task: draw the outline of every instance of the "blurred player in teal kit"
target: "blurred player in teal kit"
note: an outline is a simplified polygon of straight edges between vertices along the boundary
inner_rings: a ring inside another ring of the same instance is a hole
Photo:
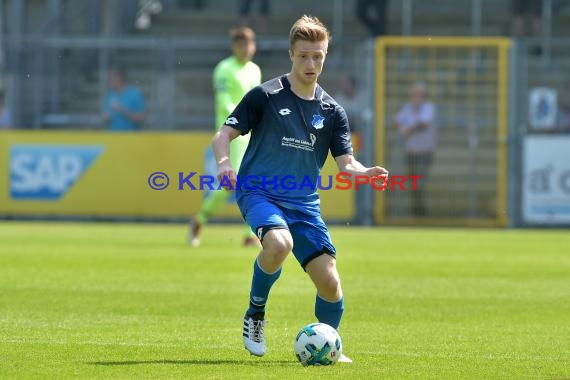
[[[220,130],[224,124],[227,124],[226,120],[246,93],[261,83],[261,72],[259,67],[251,60],[256,52],[255,33],[249,27],[241,27],[230,32],[233,55],[219,62],[213,72],[213,82],[215,94],[216,131]],[[225,190],[216,190],[209,193],[198,214],[192,219],[189,240],[191,245],[197,247],[200,243],[200,234],[202,226],[206,223],[209,217],[226,204],[232,193]],[[249,141],[249,133],[231,141],[231,163],[234,168],[239,168]],[[259,245],[259,240],[249,227],[245,228],[244,235],[244,245]]]
[[[320,215],[320,200],[315,186],[291,186],[273,178],[294,177],[297,184],[308,178],[315,184],[330,150],[340,171],[355,175],[364,175],[383,183],[378,177],[389,175],[386,169],[377,166],[365,167],[353,157],[348,119],[343,108],[317,84],[327,54],[329,37],[328,29],[316,18],[303,15],[291,28],[289,55],[293,65],[290,73],[273,79],[255,88],[246,95],[226,121],[226,125],[214,136],[213,147],[218,166],[218,178],[226,183],[237,184],[237,177],[232,163],[230,142],[242,135],[251,134],[251,138],[239,170],[240,186],[235,186],[238,205],[246,221],[261,240],[263,247],[255,261],[248,308],[243,319],[243,340],[246,349],[253,355],[264,356],[266,349],[264,332],[265,320],[265,308],[271,287],[280,275],[283,263],[291,250],[316,287],[315,315],[319,321],[338,329],[344,309],[344,300],[335,260],[336,251],[326,226]],[[338,361],[351,362],[344,354]],[[244,184],[242,178],[249,178]]]

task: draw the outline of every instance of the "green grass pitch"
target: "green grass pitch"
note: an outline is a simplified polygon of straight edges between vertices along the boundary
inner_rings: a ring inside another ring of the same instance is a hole
[[[262,358],[251,357],[241,345],[242,316],[246,306],[255,249],[240,248],[242,226],[206,226],[201,247],[193,250],[186,245],[186,225],[89,224],[1,222],[0,227],[0,378],[188,378],[211,379],[378,379],[383,378],[448,379],[557,379],[570,377],[570,232],[559,230],[524,230],[368,228],[332,227],[331,232],[339,253],[338,259],[346,300],[346,310],[341,329],[345,353],[355,361],[352,365],[306,368],[297,363],[293,353],[293,340],[299,328],[313,320],[314,289],[292,256],[288,258],[283,274],[272,291],[267,312],[268,354]]]

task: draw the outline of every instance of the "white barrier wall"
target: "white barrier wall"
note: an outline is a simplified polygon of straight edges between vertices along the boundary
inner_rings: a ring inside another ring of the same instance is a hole
[[[523,182],[522,197],[523,219],[526,223],[546,225],[570,224],[570,136],[563,136],[557,135],[547,136],[543,135],[539,136],[530,135],[525,138],[523,157]]]

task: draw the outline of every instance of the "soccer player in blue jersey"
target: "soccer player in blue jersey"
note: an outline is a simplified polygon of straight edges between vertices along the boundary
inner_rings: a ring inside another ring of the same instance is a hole
[[[245,347],[252,355],[263,356],[266,350],[264,332],[265,307],[271,287],[280,276],[282,264],[291,250],[316,287],[315,314],[318,320],[338,329],[344,309],[344,302],[339,275],[335,263],[336,251],[326,226],[320,215],[320,201],[315,186],[299,186],[307,181],[314,185],[330,150],[340,171],[369,177],[388,176],[387,170],[379,166],[365,167],[353,157],[348,121],[345,111],[317,83],[327,54],[329,34],[325,26],[315,17],[303,16],[291,27],[289,55],[293,66],[289,73],[266,82],[248,92],[213,139],[213,147],[218,167],[218,176],[222,182],[235,186],[238,205],[244,218],[260,239],[263,247],[254,263],[249,305],[243,320],[243,338]],[[230,143],[233,139],[251,132],[250,141],[237,176],[230,162]],[[351,361],[343,355],[339,361]]]

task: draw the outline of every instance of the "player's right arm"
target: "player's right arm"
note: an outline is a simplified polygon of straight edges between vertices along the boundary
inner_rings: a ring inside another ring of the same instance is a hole
[[[232,168],[230,158],[230,142],[240,135],[240,131],[228,125],[224,125],[214,136],[212,143],[212,147],[215,157],[217,165],[217,176],[219,181],[222,182],[223,178],[228,178],[233,188],[235,188],[237,178],[235,170]],[[227,183],[227,180],[223,181]]]
[[[240,135],[244,135],[256,128],[262,118],[264,106],[267,102],[267,97],[264,91],[260,87],[256,87],[250,91],[244,96],[235,109],[226,120],[224,126],[215,135],[212,142],[212,146],[217,164],[218,168],[218,178],[221,184],[227,183],[227,180],[223,180],[226,176],[230,181],[232,186],[235,186],[237,180],[236,171],[232,168],[230,158],[230,142]]]

